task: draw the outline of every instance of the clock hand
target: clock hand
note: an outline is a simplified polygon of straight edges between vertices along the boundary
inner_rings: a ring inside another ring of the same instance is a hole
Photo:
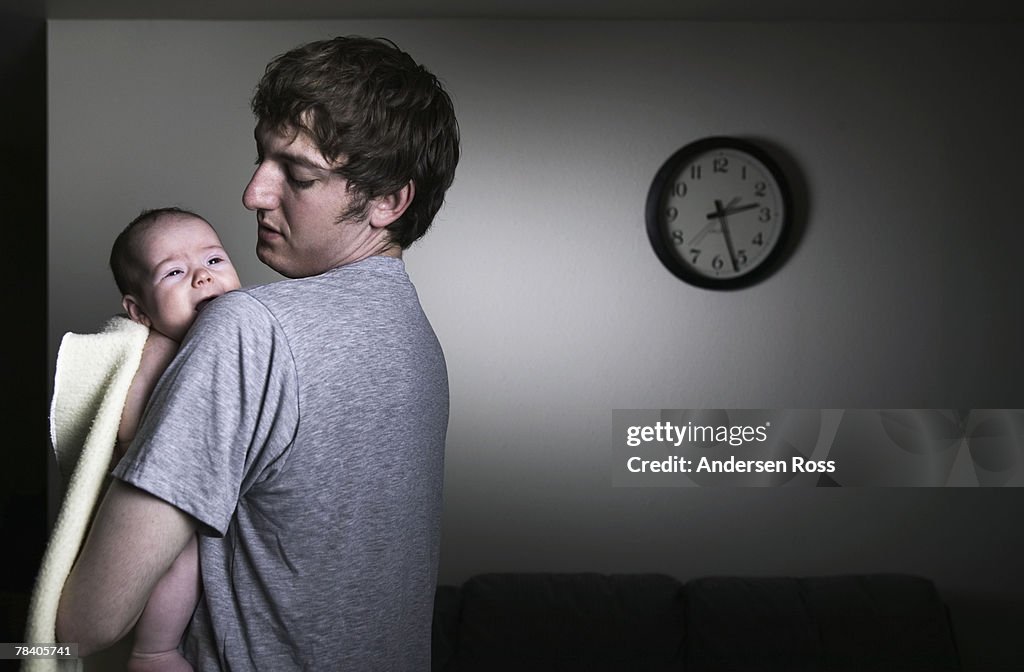
[[[717,217],[721,223],[721,228],[733,267],[735,272],[739,272],[739,269],[730,232],[728,228],[726,217],[728,211],[723,209],[720,201],[715,201]],[[731,206],[737,199],[735,199],[729,202]]]
[[[700,231],[696,234],[689,244],[694,245],[698,244],[703,238],[706,234],[710,232],[714,226],[714,222],[710,222]]]
[[[721,216],[729,215],[741,212],[759,207],[759,203],[753,203],[740,206],[732,207],[732,204],[739,200],[738,198],[731,201],[723,210],[710,213],[707,214],[707,219],[715,219]]]
[[[730,209],[726,208],[725,214],[729,215],[759,207],[760,203],[753,203],[742,206],[740,206]]]

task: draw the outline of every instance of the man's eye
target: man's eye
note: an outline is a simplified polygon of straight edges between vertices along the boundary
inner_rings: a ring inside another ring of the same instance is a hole
[[[287,173],[287,179],[290,184],[297,189],[302,190],[312,187],[316,181],[315,179],[307,180],[303,180],[299,179],[289,171]]]

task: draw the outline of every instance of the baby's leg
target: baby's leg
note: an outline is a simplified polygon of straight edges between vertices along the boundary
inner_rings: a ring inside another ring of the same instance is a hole
[[[198,560],[197,540],[195,535],[155,587],[135,627],[135,636],[132,653],[128,665],[129,672],[192,672],[192,668],[177,650],[178,645],[198,602],[201,583]]]

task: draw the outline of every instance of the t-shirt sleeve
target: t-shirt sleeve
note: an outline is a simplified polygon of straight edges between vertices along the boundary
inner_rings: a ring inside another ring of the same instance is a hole
[[[258,300],[242,291],[221,296],[204,310],[184,340],[181,349],[157,383],[130,448],[112,475],[174,505],[206,526],[204,533],[224,535],[240,498],[282,469],[297,429],[298,405],[295,367],[284,331],[274,317]]]

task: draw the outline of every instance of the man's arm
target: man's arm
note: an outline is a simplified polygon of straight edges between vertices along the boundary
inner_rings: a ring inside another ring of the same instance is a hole
[[[114,479],[99,509],[83,549],[64,587],[58,609],[56,628],[59,641],[79,644],[79,654],[85,656],[114,644],[133,627],[144,607],[153,588],[183,549],[198,527],[196,520],[170,504],[144,491]]]

